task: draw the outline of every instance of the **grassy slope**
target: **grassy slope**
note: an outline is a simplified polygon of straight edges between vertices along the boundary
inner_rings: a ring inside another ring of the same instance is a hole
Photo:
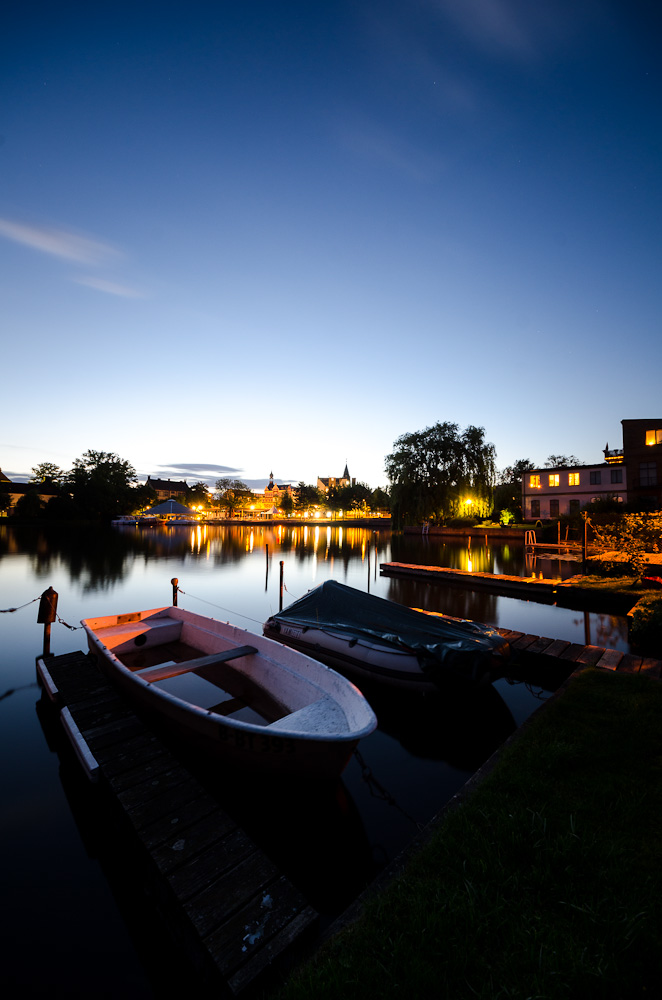
[[[428,842],[387,890],[368,902],[362,918],[328,943],[310,964],[297,972],[279,995],[284,1000],[304,998],[391,997],[505,998],[550,997],[650,997],[660,995],[662,977],[660,876],[662,872],[662,683],[649,678],[590,670],[572,680],[569,689],[530,721],[523,735],[504,750],[497,766],[462,807],[449,813]]]

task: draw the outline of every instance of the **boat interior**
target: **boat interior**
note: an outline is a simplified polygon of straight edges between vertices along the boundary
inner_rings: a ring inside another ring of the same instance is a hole
[[[300,679],[295,688],[278,687],[278,697],[264,679],[263,666],[268,658],[258,655],[258,649],[250,644],[235,644],[231,639],[188,622],[158,615],[145,620],[137,614],[121,616],[112,624],[93,629],[99,640],[133,673],[182,700],[211,712],[239,721],[276,729],[318,733],[349,731],[348,722],[342,709],[314,685]]]

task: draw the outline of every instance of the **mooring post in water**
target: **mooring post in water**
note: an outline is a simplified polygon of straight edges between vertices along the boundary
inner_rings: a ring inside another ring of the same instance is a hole
[[[172,578],[171,582],[173,590],[173,597],[172,595],[173,606],[177,607],[178,599],[177,597],[178,593],[178,578]]]
[[[265,589],[265,593],[268,588],[269,564],[269,547],[268,543],[265,544],[266,556],[266,566]]]
[[[43,645],[43,657],[51,656],[50,649],[51,624],[56,620],[57,614],[57,609],[58,595],[51,586],[41,594],[37,622],[44,624]]]
[[[280,560],[280,577],[279,600],[279,611],[282,611],[283,605],[283,589],[284,585],[283,581],[284,577],[284,561]]]

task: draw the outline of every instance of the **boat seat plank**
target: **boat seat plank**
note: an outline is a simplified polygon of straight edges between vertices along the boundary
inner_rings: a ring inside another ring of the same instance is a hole
[[[323,698],[287,715],[268,725],[265,729],[324,734],[348,731],[349,727],[344,713],[334,700],[327,697]]]
[[[134,672],[147,681],[152,682],[172,677],[201,668],[212,666],[238,658],[256,653],[256,647],[245,645],[220,652],[177,663],[170,661],[151,667],[140,669]]]

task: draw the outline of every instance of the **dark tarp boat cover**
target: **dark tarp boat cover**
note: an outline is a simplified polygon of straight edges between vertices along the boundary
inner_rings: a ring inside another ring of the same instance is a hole
[[[495,629],[474,622],[430,615],[329,580],[272,617],[270,622],[296,624],[305,628],[328,629],[356,639],[362,639],[413,652],[417,655],[422,669],[432,669],[440,664],[458,666],[458,661],[480,660],[497,652],[508,644]]]

